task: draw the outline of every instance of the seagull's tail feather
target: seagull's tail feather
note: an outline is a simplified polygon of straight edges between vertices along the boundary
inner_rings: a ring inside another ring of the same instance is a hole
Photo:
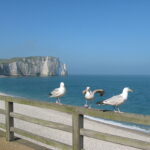
[[[48,95],[50,97],[52,97],[51,91]]]
[[[100,105],[101,103],[103,105],[104,104],[103,101],[98,101],[96,104]]]

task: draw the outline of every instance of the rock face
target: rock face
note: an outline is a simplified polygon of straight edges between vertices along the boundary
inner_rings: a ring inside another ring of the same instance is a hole
[[[67,68],[66,64],[61,64],[61,70],[60,74],[63,76],[69,75],[68,74]]]
[[[59,59],[55,57],[48,56],[44,57],[40,56],[36,56],[34,57],[28,57],[20,58],[4,59],[6,60],[2,59],[0,61],[0,75],[13,76],[52,76],[59,75],[59,69],[61,73],[61,67]]]

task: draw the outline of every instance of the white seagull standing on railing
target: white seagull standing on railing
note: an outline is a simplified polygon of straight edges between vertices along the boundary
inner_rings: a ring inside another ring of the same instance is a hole
[[[104,95],[104,90],[102,89],[97,89],[93,91],[90,90],[90,87],[86,87],[86,88],[82,93],[84,94],[86,101],[86,105],[85,103],[84,107],[87,107],[91,108],[91,103],[94,98],[95,93],[99,93],[101,97],[102,96]],[[88,101],[90,101],[90,105],[88,106]]]
[[[55,89],[49,93],[49,97],[53,97],[57,98],[56,103],[62,104],[61,103],[60,97],[64,96],[66,92],[66,89],[63,81],[62,83],[61,81],[60,86],[60,87]]]
[[[133,92],[133,90],[127,87],[126,86],[123,90],[123,92],[119,95],[117,95],[105,100],[97,102],[96,104],[109,105],[114,106],[114,111],[115,111],[117,107],[118,111],[119,113],[120,111],[118,106],[124,103],[128,98],[128,92]]]

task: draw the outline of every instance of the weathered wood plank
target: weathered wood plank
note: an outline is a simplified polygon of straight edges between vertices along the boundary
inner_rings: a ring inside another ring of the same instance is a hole
[[[0,124],[0,128],[5,129],[6,129],[6,128],[5,124],[1,123]]]
[[[87,115],[95,117],[99,117],[101,118],[113,120],[120,121],[135,123],[139,124],[150,125],[150,116],[142,115],[127,113],[120,113],[111,111],[107,111],[96,109],[89,109],[81,107],[77,107],[68,105],[61,105],[53,103],[44,102],[32,100],[28,100],[19,98],[11,98],[11,101],[10,98],[11,97],[5,96],[6,101],[9,101],[17,103],[29,105],[38,107],[51,109],[64,112],[73,114],[77,109],[79,114]]]
[[[87,129],[80,129],[80,134],[88,137],[101,140],[115,143],[128,146],[137,148],[145,150],[150,150],[150,142],[141,141],[136,139],[132,139],[130,138],[124,137],[113,135],[107,133],[103,133],[95,131],[94,131]]]
[[[90,109],[78,107],[76,109],[78,113],[85,115],[94,116],[92,117],[97,117],[105,119],[112,120],[127,122],[135,123],[137,124],[150,125],[150,116],[146,115],[142,115],[129,113],[122,113],[124,112],[118,113],[120,112],[107,111],[95,109]]]
[[[29,100],[20,98],[16,98],[14,97],[10,99],[9,97],[6,97],[6,101],[17,103],[22,104],[33,106],[42,108],[51,109],[59,111],[68,113],[72,114],[74,112],[75,108],[71,106],[62,104],[63,105],[60,105],[55,103],[41,102],[43,101]]]
[[[0,114],[5,114],[6,113],[4,109],[0,109]]]
[[[0,101],[5,101],[6,96],[0,95]]]
[[[74,113],[72,117],[72,124],[73,128],[72,126],[73,130],[72,138],[73,142],[72,140],[73,146],[73,150],[79,150],[83,149],[83,137],[84,136],[80,135],[80,129],[83,128],[83,115],[75,113]]]
[[[43,126],[52,128],[65,131],[68,132],[72,132],[72,127],[68,125],[66,125],[59,123],[48,121],[32,117],[31,117],[24,115],[12,112],[11,111],[10,116],[24,121],[26,121],[32,123],[33,123]]]
[[[7,118],[5,118],[6,124],[6,139],[7,141],[11,141],[14,140],[14,132],[10,131],[10,127],[13,127],[14,125],[14,121],[13,117],[10,117],[10,112],[13,112],[13,102],[5,102],[5,107],[6,113],[5,117]]]
[[[96,117],[107,119],[119,121],[129,122],[134,123],[146,125],[150,125],[150,116],[142,115],[127,113],[120,113],[111,111],[107,111],[95,109],[89,109],[81,107],[77,107],[68,105],[61,105],[53,103],[43,102],[32,100],[28,100],[17,98],[13,98],[10,100],[9,98],[11,97],[5,97],[6,100],[9,101],[17,103],[29,105],[44,108],[51,109],[55,110],[72,114],[77,110],[79,114],[87,115],[91,116]]]
[[[63,150],[72,150],[72,146],[59,142],[51,139],[48,139],[48,138],[37,135],[23,130],[15,128],[12,127],[11,130],[12,131],[18,134],[29,138],[40,142],[45,144],[59,148]]]

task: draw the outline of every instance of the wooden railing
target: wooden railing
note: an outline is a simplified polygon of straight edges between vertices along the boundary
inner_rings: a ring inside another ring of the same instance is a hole
[[[88,129],[85,129],[83,125],[84,123],[84,115],[93,116],[91,117],[96,117],[113,120],[139,124],[146,125],[150,125],[150,116],[141,115],[125,113],[117,113],[110,111],[106,111],[95,109],[89,109],[81,107],[77,107],[68,105],[60,105],[53,103],[44,102],[32,100],[28,100],[24,99],[5,96],[0,96],[0,100],[5,102],[5,109],[0,109],[0,114],[4,114],[6,118],[6,123],[4,124],[0,123],[0,128],[6,129],[6,141],[10,141],[14,140],[14,133],[24,136],[29,138],[46,144],[52,146],[57,147],[64,150],[79,150],[84,149],[83,144],[83,137],[86,136],[92,138],[124,145],[137,148],[146,150],[150,150],[150,142],[147,142],[139,140],[110,134],[106,133],[99,132]],[[50,109],[68,113],[72,115],[72,126],[66,125],[59,123],[44,120],[20,114],[13,111],[13,107],[14,103],[24,104],[27,105],[34,106],[42,108]],[[47,127],[56,129],[61,130],[72,133],[72,146],[63,143],[44,137],[39,136],[21,129],[15,128],[14,125],[14,118],[15,118],[32,123]]]

